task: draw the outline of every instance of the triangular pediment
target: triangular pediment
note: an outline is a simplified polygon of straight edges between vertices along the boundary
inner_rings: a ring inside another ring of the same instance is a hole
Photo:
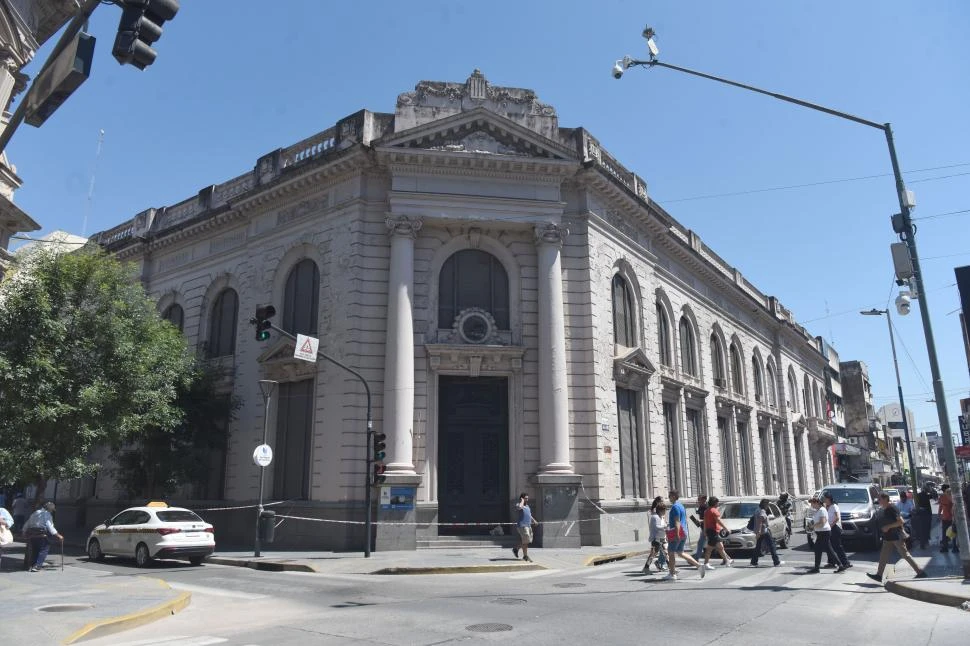
[[[257,361],[265,378],[283,382],[293,381],[314,376],[318,372],[317,363],[294,358],[295,342],[286,338],[278,339],[258,356]]]
[[[636,348],[628,349],[624,352],[614,357],[614,364],[623,366],[641,373],[649,375],[654,373],[657,370],[641,348]]]
[[[424,150],[445,153],[491,155],[565,161],[577,161],[577,155],[567,147],[483,107],[433,121],[381,138],[372,144],[381,149],[401,149]]]

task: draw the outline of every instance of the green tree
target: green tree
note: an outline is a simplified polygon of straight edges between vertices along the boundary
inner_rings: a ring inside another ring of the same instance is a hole
[[[69,479],[87,475],[99,468],[87,459],[96,446],[117,446],[148,428],[172,428],[182,422],[183,414],[176,401],[178,391],[191,383],[194,362],[178,329],[161,320],[133,270],[96,249],[88,248],[72,253],[37,252],[25,259],[0,285],[0,471],[9,480],[37,483],[38,498],[43,496],[47,478]]]
[[[192,379],[178,388],[176,404],[184,415],[182,423],[174,426],[153,426],[146,429],[128,446],[115,448],[115,457],[118,467],[114,470],[119,484],[133,498],[155,499],[171,494],[181,485],[189,484],[196,485],[207,482],[213,468],[213,458],[220,462],[227,445],[229,423],[239,402],[227,394],[221,393],[217,384],[223,375],[206,363],[199,361],[194,365]],[[210,498],[215,497],[211,491],[203,495]]]

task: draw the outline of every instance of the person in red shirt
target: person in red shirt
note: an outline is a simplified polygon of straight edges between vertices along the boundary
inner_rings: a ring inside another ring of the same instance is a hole
[[[706,571],[715,569],[709,563],[710,557],[713,551],[717,550],[725,564],[729,566],[733,564],[733,560],[729,559],[720,536],[720,530],[729,531],[722,521],[719,509],[719,498],[711,497],[708,501],[708,508],[704,513],[703,525],[707,541],[704,551],[704,561],[699,567],[700,577],[704,578]]]
[[[942,532],[941,541],[941,552],[949,552],[949,547],[950,539],[947,535],[947,531],[953,525],[953,503],[952,496],[949,490],[950,488],[948,484],[943,484],[941,488],[941,493],[938,500],[939,513],[941,520],[941,528]],[[954,546],[954,553],[958,550],[957,543]]]

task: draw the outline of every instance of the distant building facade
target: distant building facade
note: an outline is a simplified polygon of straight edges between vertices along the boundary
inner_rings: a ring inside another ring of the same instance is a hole
[[[319,134],[259,158],[252,171],[170,206],[150,209],[92,238],[116,256],[140,265],[142,278],[163,316],[182,329],[191,344],[233,375],[224,384],[243,404],[231,426],[230,443],[199,506],[242,507],[256,500],[259,472],[250,455],[261,441],[264,413],[258,380],[278,380],[278,396],[268,414],[274,461],[267,469],[267,499],[288,502],[276,511],[322,522],[288,520],[277,532],[277,543],[326,549],[360,548],[363,538],[366,397],[359,381],[331,363],[294,360],[292,342],[277,338],[258,344],[247,321],[259,304],[274,304],[281,328],[320,338],[320,349],[359,371],[371,385],[374,427],[387,435],[387,480],[376,497],[378,549],[397,549],[432,544],[439,536],[481,532],[511,521],[518,492],[532,491],[544,546],[616,543],[645,537],[650,499],[677,488],[683,496],[808,494],[831,475],[831,446],[836,436],[827,414],[829,359],[777,298],[766,295],[649,197],[645,181],[622,166],[587,130],[560,127],[555,110],[531,90],[491,85],[477,69],[464,83],[420,81],[414,90],[398,96],[395,113],[356,112]],[[221,531],[241,539],[252,535],[252,509],[211,512]],[[108,506],[118,495],[109,476],[99,477],[92,504]]]
[[[844,481],[870,481],[885,485],[891,483],[895,460],[888,425],[876,415],[867,365],[860,360],[840,363],[841,380],[843,392],[846,424],[846,440],[849,445],[858,449],[859,453],[848,451],[840,469],[840,479]]]

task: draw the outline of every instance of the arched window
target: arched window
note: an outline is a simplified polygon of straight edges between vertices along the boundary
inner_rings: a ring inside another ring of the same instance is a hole
[[[820,418],[824,418],[822,409],[821,404],[819,388],[817,383],[813,381],[812,386],[814,413],[815,417]]]
[[[612,281],[612,296],[614,339],[615,344],[633,348],[639,345],[636,341],[634,302],[629,284],[620,274],[615,274]]]
[[[315,336],[318,331],[319,291],[319,271],[315,262],[309,259],[304,259],[295,265],[288,274],[285,286],[283,302],[283,329],[294,334],[301,334]]]
[[[180,332],[184,330],[184,312],[182,307],[177,304],[172,304],[165,309],[162,315],[162,319],[168,321],[174,326],[178,328]]]
[[[682,317],[679,324],[679,329],[681,360],[681,366],[683,373],[697,377],[696,346],[694,334],[691,326],[686,317]]]
[[[662,304],[658,301],[656,305],[656,312],[658,336],[659,358],[661,364],[667,366],[672,366],[672,354],[670,336],[670,324],[665,309]]]
[[[806,374],[803,379],[803,396],[804,412],[806,416],[810,417],[814,416],[812,405],[811,393],[811,389],[808,377]]]
[[[447,259],[442,267],[439,277],[438,323],[440,329],[450,328],[458,314],[463,310],[474,307],[480,308],[490,313],[499,329],[510,330],[509,285],[507,273],[497,258],[484,251],[469,249],[457,252]]]
[[[789,370],[787,379],[788,393],[788,406],[792,412],[798,412],[798,392],[797,381],[794,373],[790,368]]]
[[[753,377],[754,381],[755,399],[758,402],[763,402],[765,398],[765,392],[764,377],[758,357],[754,356],[752,359]]]
[[[767,391],[768,404],[773,407],[777,406],[778,399],[777,394],[777,381],[773,365],[770,360],[766,367],[767,381],[766,385]]]
[[[744,383],[743,366],[740,353],[736,345],[732,343],[729,349],[731,371],[732,387],[734,392],[740,395],[744,395]]]
[[[712,372],[713,376],[714,386],[718,388],[726,388],[727,384],[724,362],[724,355],[722,346],[720,340],[716,334],[712,334],[710,339],[711,347]]]
[[[210,315],[208,345],[208,357],[212,358],[233,355],[235,346],[238,306],[238,298],[236,293],[232,288],[221,291],[216,298]]]

